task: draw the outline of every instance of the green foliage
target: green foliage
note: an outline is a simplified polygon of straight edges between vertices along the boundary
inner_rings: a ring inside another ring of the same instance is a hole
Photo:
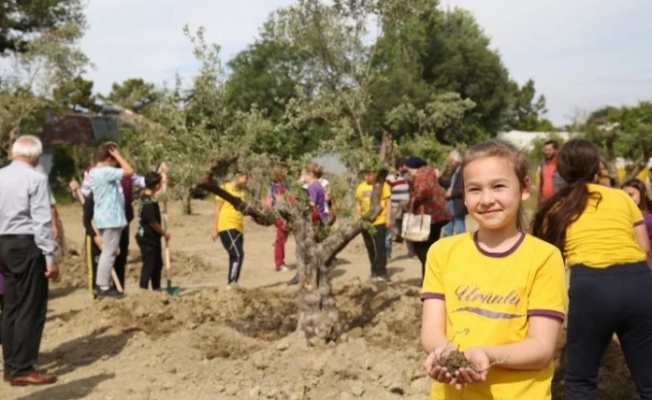
[[[460,135],[463,120],[467,112],[474,108],[475,103],[468,99],[463,99],[456,93],[447,93],[440,95],[433,95],[430,101],[425,104],[423,109],[418,110],[406,97],[404,102],[387,113],[386,121],[392,132],[399,132],[403,129],[413,129],[416,136],[426,136],[444,143],[451,143],[451,144],[471,142],[478,137],[464,137]]]
[[[618,155],[633,160],[641,158],[646,160],[652,157],[652,101],[642,101],[637,106],[616,108],[610,106],[597,110],[590,115],[584,126],[587,136],[603,149],[607,157]]]
[[[522,87],[518,87],[518,85],[514,84],[512,97],[509,112],[507,116],[507,129],[527,131],[544,131],[549,132],[554,130],[554,127],[550,121],[543,117],[547,113],[545,96],[541,95],[535,100],[536,92],[534,81],[530,79]]]
[[[50,96],[54,88],[81,75],[88,64],[88,60],[75,44],[83,32],[84,25],[70,20],[67,24],[63,24],[48,28],[41,34],[36,33],[30,36],[30,41],[21,45],[20,52],[7,54],[11,67],[0,82],[0,153],[7,154],[14,138],[21,133],[34,133],[42,125],[45,110],[52,107]],[[60,2],[47,1],[43,2],[23,2],[26,7],[41,5],[44,10],[34,12],[48,12],[46,8],[55,3],[72,4],[77,2]],[[0,31],[0,41],[3,36]],[[20,18],[15,15],[11,17]]]
[[[68,81],[62,82],[52,90],[52,97],[55,104],[66,109],[76,112],[84,110],[91,111],[98,111],[99,109],[94,95],[93,94],[93,82],[86,80],[78,76],[73,79]]]
[[[65,186],[72,179],[77,177],[78,172],[75,167],[76,164],[74,151],[72,146],[68,145],[62,145],[57,147],[54,149],[53,160],[53,166],[49,176],[51,185],[54,187],[59,186]]]
[[[442,165],[446,158],[448,153],[452,148],[444,146],[437,141],[425,136],[419,136],[414,139],[403,138],[399,143],[396,151],[398,156],[402,157],[417,156],[425,160],[429,161],[430,164],[438,165]]]
[[[39,40],[44,36],[56,34],[64,25],[85,26],[85,18],[82,11],[83,5],[82,0],[0,0],[0,56],[9,52],[29,52],[30,44]]]
[[[375,54],[374,64],[383,71],[383,78],[374,85],[373,94],[376,100],[368,123],[380,129],[379,121],[385,121],[384,116],[407,100],[416,109],[426,109],[433,93],[458,93],[461,99],[468,99],[474,103],[474,108],[464,115],[463,122],[459,127],[437,132],[437,139],[449,145],[464,142],[473,142],[495,134],[500,130],[510,95],[508,74],[497,53],[489,49],[489,40],[469,13],[461,10],[442,11],[437,0],[412,0],[401,2],[378,0],[376,4],[382,27],[382,34],[378,41],[378,50]],[[411,135],[418,129],[414,126],[404,125],[395,132],[398,136]]]
[[[156,88],[154,84],[146,82],[140,78],[128,79],[121,83],[113,83],[111,91],[107,97],[101,96],[102,100],[107,103],[114,104],[141,114],[147,114],[147,110],[150,105],[160,99],[161,95],[160,91]]]

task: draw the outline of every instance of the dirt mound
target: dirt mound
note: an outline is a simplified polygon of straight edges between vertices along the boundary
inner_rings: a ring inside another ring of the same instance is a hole
[[[61,280],[57,285],[57,287],[76,288],[81,288],[88,287],[88,269],[84,252],[80,253],[72,250],[62,261],[60,267],[62,273]]]
[[[377,285],[365,282],[360,282],[356,285],[347,285],[336,291],[336,297],[341,314],[343,325],[344,338],[355,339],[363,336],[370,344],[398,349],[418,345],[419,331],[421,316],[421,305],[418,288],[401,284],[397,285]]]
[[[288,294],[289,290],[285,292],[259,289],[250,290],[207,290],[178,297],[171,297],[166,292],[138,291],[120,300],[103,300],[100,306],[100,311],[111,318],[117,326],[124,328],[135,328],[146,333],[155,339],[183,329],[193,330],[204,324],[221,324],[245,336],[267,340],[275,340],[296,330],[296,317],[297,309],[296,294]]]

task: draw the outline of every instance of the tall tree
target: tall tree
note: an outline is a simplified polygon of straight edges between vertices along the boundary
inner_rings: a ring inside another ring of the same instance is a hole
[[[105,102],[117,105],[141,114],[146,112],[147,108],[153,103],[161,98],[161,94],[154,84],[146,82],[141,78],[128,79],[121,83],[113,83],[111,91],[108,96],[101,96],[101,99]]]
[[[54,88],[74,79],[82,74],[89,61],[76,45],[78,39],[82,36],[84,27],[69,21],[67,24],[54,26],[50,29],[30,37],[30,41],[24,44],[20,51],[7,54],[11,67],[0,82],[0,152],[7,154],[14,138],[24,130],[31,132],[35,131],[43,117],[43,110],[51,105],[49,99]],[[17,18],[15,14],[4,18]],[[23,2],[34,5],[39,2]],[[8,7],[8,2],[3,7]]]
[[[83,12],[83,4],[81,0],[0,0],[0,56],[9,52],[24,52],[29,50],[29,43],[37,39],[42,35],[57,31],[66,25],[79,27],[83,29],[85,25],[85,18]]]
[[[609,178],[616,185],[620,184],[616,162],[618,157],[622,157],[632,162],[627,166],[625,180],[635,177],[646,167],[649,160],[652,156],[652,101],[643,101],[635,106],[617,108],[612,106],[604,107],[593,112],[581,128],[589,138],[601,148],[603,157],[603,161],[609,172]]]
[[[544,117],[547,112],[545,95],[536,96],[536,90],[534,81],[530,78],[524,85],[519,87],[517,84],[513,83],[513,93],[509,110],[507,117],[506,129],[511,129],[527,131],[551,131],[555,128],[550,121]]]
[[[476,104],[473,110],[466,114],[462,126],[452,128],[447,132],[440,130],[437,134],[438,139],[447,144],[470,143],[496,134],[501,129],[510,94],[510,86],[508,74],[497,52],[490,49],[490,41],[470,13],[459,9],[448,11],[440,10],[438,0],[412,0],[401,2],[377,0],[377,8],[383,28],[374,61],[385,77],[374,86],[375,97],[384,99],[373,104],[374,114],[368,123],[378,125],[378,121],[384,121],[384,115],[407,98],[417,109],[424,108],[426,103],[432,101],[431,95],[454,92]],[[409,125],[400,127],[399,136],[412,134],[416,129]]]
[[[52,94],[53,102],[58,106],[75,111],[96,111],[98,108],[95,97],[93,94],[93,82],[78,76],[73,79],[63,82],[53,89]]]

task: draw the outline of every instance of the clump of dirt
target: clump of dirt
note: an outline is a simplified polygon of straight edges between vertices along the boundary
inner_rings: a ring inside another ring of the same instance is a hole
[[[464,353],[458,349],[453,349],[448,352],[437,360],[436,359],[436,363],[442,367],[446,368],[452,375],[459,370],[464,368],[468,368],[475,369],[473,365],[466,357]]]

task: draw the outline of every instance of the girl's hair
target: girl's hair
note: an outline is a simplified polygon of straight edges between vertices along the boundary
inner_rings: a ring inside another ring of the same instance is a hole
[[[647,197],[647,189],[643,181],[636,179],[631,179],[623,183],[622,188],[630,187],[636,189],[639,193],[640,198],[640,202],[638,206],[641,211],[646,212],[650,209],[649,208]]]
[[[464,155],[461,167],[461,175],[463,180],[464,170],[469,163],[482,158],[493,157],[498,157],[507,161],[513,169],[519,181],[521,190],[529,188],[531,184],[528,174],[528,163],[523,153],[513,145],[505,141],[497,139],[493,139],[476,144],[467,149]],[[521,204],[518,209],[517,220],[517,228],[524,231],[525,222],[523,206]]]
[[[566,183],[554,196],[542,204],[535,216],[532,231],[533,235],[542,239],[558,247],[564,255],[565,249],[566,233],[569,226],[581,216],[591,198],[596,199],[598,204],[602,198],[600,193],[589,191],[587,184],[594,182],[600,171],[600,157],[597,147],[586,139],[572,139],[563,145],[557,156],[556,161],[557,170]]]
[[[157,172],[152,171],[147,173],[146,174],[144,178],[145,180],[145,187],[148,189],[152,189],[158,184],[162,181],[162,176]]]
[[[315,163],[309,163],[304,167],[304,171],[316,177],[317,178],[321,177],[321,174],[323,174],[322,168],[317,164]]]
[[[287,168],[284,166],[280,165],[273,168],[271,175],[271,178],[274,183],[285,183],[287,180]]]

